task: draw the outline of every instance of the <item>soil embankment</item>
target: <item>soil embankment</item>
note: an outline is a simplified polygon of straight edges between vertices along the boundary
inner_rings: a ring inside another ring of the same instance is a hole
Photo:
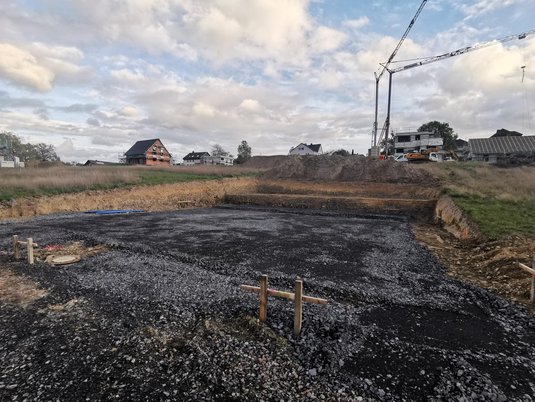
[[[147,186],[140,186],[129,188],[109,190],[90,191],[52,196],[46,196],[18,199],[8,203],[0,204],[0,219],[35,216],[61,212],[81,212],[96,209],[139,209],[149,211],[170,210],[186,208],[212,206],[222,201],[227,192],[254,192],[256,187],[256,178],[225,178],[218,180],[203,181]]]

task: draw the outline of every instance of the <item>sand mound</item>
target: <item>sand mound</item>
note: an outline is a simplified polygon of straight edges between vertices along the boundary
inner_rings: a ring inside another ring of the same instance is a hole
[[[325,155],[321,156],[288,156],[275,167],[265,173],[263,177],[269,179],[291,179],[337,181],[356,181],[410,183],[426,185],[433,185],[437,181],[430,174],[420,169],[416,169],[408,164],[396,162],[392,160],[383,161],[379,160],[371,160],[363,156],[353,156],[347,157],[332,155]]]

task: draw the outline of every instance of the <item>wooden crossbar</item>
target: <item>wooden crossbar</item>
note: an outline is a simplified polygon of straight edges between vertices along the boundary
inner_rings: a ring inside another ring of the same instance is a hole
[[[531,281],[530,298],[530,302],[535,305],[535,258],[534,256],[532,264],[532,268],[524,264],[520,263],[518,263],[518,267],[531,275]]]
[[[295,294],[290,292],[280,291],[273,289],[266,289],[269,296],[284,298],[293,301],[295,298]],[[328,300],[326,299],[319,298],[303,295],[302,298],[303,302],[318,304],[328,304]],[[261,289],[257,286],[246,285],[242,285],[239,287],[243,290],[256,293],[261,293]]]
[[[302,324],[302,315],[303,303],[305,302],[324,305],[328,303],[328,300],[320,298],[305,296],[303,293],[303,281],[299,279],[296,280],[294,293],[275,290],[275,289],[268,289],[268,279],[267,275],[262,275],[260,281],[260,286],[241,285],[240,288],[245,291],[252,292],[260,294],[260,299],[259,320],[262,324],[266,321],[267,315],[267,295],[286,299],[294,301],[294,332],[297,336],[301,332]]]
[[[532,268],[524,264],[520,263],[518,263],[518,267],[530,274],[535,275],[535,269]]]

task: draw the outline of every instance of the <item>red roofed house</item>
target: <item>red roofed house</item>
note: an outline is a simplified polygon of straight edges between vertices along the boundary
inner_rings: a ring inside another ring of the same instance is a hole
[[[125,154],[126,160],[126,164],[131,165],[160,165],[171,166],[171,155],[162,143],[160,139],[151,139],[147,140],[137,141]]]

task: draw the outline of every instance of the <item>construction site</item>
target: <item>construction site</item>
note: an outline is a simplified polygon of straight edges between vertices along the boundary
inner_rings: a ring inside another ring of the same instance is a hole
[[[251,160],[251,165],[265,166],[262,177],[146,187],[155,198],[134,196],[144,187],[130,189],[128,198],[118,190],[47,197],[3,206],[0,230],[0,340],[0,396],[2,400],[124,400],[285,400],[402,401],[431,400],[532,401],[535,394],[535,323],[530,306],[530,275],[518,268],[518,261],[529,267],[535,252],[531,236],[517,236],[494,242],[485,240],[471,220],[442,192],[440,177],[425,169],[389,161],[372,161],[362,157],[265,157]],[[107,208],[137,209],[132,213],[88,214],[81,211]]]

